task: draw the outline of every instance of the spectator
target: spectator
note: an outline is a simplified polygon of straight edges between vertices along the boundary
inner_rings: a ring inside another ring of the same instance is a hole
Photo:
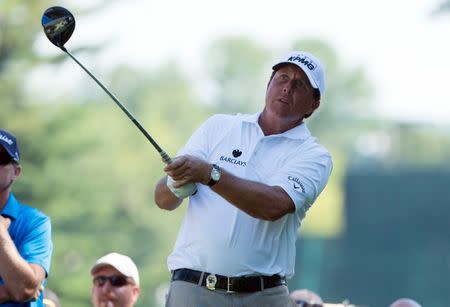
[[[311,291],[307,289],[298,289],[300,290],[295,290],[289,294],[290,297],[296,305],[307,303],[310,304],[322,304],[323,302],[320,296],[312,291]]]
[[[421,307],[421,305],[417,302],[409,298],[402,298],[398,299],[391,304],[390,307]]]
[[[325,303],[319,295],[307,289],[301,289],[291,292],[289,295],[292,301],[292,306],[295,307],[365,307],[362,305],[356,305],[352,304],[346,300],[342,303]]]
[[[53,291],[48,288],[47,287],[44,291],[44,297],[43,301],[44,307],[61,307],[61,305],[58,296]]]
[[[97,260],[91,270],[91,274],[93,278],[92,301],[94,307],[131,307],[135,305],[138,299],[140,292],[140,286],[139,273],[137,267],[130,257],[117,253],[110,253]]]
[[[13,185],[21,174],[20,155],[16,137],[8,131],[0,129],[0,306],[5,307],[21,306],[28,307],[43,306],[43,295],[42,290],[49,272],[53,245],[51,239],[51,226],[50,219],[37,209],[24,205],[17,200],[11,191]]]

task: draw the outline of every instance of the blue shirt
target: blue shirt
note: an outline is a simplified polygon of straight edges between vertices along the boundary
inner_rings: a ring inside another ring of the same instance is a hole
[[[22,204],[16,200],[11,192],[9,198],[0,214],[9,218],[11,221],[8,231],[12,240],[23,259],[29,263],[37,264],[44,268],[47,277],[49,272],[52,251],[53,247],[51,239],[51,225],[49,217],[36,209]],[[7,302],[0,305],[2,307],[39,307],[43,306],[43,293],[41,292],[39,299],[35,301],[31,301],[23,303]],[[0,275],[0,285],[5,284]]]

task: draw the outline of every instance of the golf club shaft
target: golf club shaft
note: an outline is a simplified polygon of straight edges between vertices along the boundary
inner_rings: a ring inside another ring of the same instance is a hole
[[[110,97],[121,109],[136,126],[144,135],[150,142],[159,153],[163,160],[167,164],[171,164],[172,160],[169,156],[156,142],[151,136],[135,118],[123,105],[96,77],[76,59],[65,47],[60,47],[63,51],[69,55],[91,78],[107,93]]]

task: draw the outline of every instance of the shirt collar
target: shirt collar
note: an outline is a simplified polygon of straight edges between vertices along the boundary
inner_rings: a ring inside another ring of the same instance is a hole
[[[19,208],[17,200],[15,198],[11,192],[9,195],[9,196],[8,200],[2,210],[1,213],[3,215],[13,218],[14,220],[18,218],[17,217],[19,213]]]
[[[311,134],[308,128],[307,127],[305,122],[302,122],[301,124],[292,128],[291,129],[284,132],[275,136],[285,137],[287,138],[294,139],[305,140],[311,136]],[[243,115],[243,122],[246,122],[258,125],[259,128],[258,120],[261,113],[262,112],[259,112],[254,114],[248,115]]]
[[[258,112],[254,114],[246,114],[242,115],[243,117],[243,122],[247,122],[251,123],[258,124],[258,120],[261,113],[262,112]]]

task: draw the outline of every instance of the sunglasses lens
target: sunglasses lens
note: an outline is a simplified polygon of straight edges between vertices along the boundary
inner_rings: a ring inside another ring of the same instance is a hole
[[[129,283],[126,277],[122,276],[98,276],[94,278],[94,285],[98,287],[102,287],[106,282],[107,281],[109,281],[110,285],[114,287],[121,287]]]
[[[104,285],[108,278],[105,276],[98,276],[96,277],[95,277],[93,281],[94,285],[98,287],[102,287]]]
[[[126,278],[127,277],[121,276],[111,276],[109,279],[112,286],[119,287],[126,285],[128,282]]]

